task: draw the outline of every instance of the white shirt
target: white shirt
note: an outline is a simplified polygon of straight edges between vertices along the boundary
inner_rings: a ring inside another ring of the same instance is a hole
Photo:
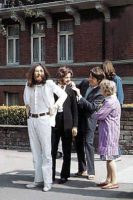
[[[48,108],[45,103],[43,99],[42,90],[42,85],[35,85],[34,88],[33,98],[31,98],[31,105],[30,110],[31,108],[30,112],[33,114],[36,114],[45,113],[49,111]]]
[[[63,106],[59,106],[57,112],[63,112]],[[63,85],[57,84],[62,88],[65,92],[66,86],[65,84],[63,87],[63,89],[62,86]]]

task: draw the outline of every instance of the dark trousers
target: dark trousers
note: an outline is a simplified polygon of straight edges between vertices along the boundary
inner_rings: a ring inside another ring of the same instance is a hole
[[[86,171],[86,166],[85,151],[85,140],[84,133],[79,131],[78,132],[78,133],[76,137],[75,138],[75,145],[77,154],[78,162],[78,172],[81,172]]]
[[[59,141],[61,137],[62,142],[63,158],[63,163],[60,176],[62,177],[60,178],[66,178],[70,177],[70,170],[71,154],[72,136],[72,129],[64,130],[64,126],[63,113],[57,113],[56,120],[56,126],[57,127],[53,128],[52,135],[52,150],[53,168],[53,180],[55,180],[56,166],[56,158],[58,147]]]
[[[94,139],[94,131],[89,130],[87,131],[86,132],[86,133],[81,132],[83,131],[79,131],[77,136],[75,140],[77,156],[78,160],[78,172],[82,172],[87,170],[88,174],[93,175],[95,175],[94,158],[94,145],[93,147]]]
[[[86,154],[87,170],[89,175],[95,175],[94,159],[95,148],[94,147],[94,132],[96,131],[88,130],[87,134],[86,132],[85,141],[85,150]]]

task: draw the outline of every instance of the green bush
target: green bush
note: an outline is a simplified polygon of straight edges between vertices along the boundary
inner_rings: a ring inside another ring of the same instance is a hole
[[[16,125],[26,125],[27,123],[26,110],[25,106],[0,106],[0,124]]]

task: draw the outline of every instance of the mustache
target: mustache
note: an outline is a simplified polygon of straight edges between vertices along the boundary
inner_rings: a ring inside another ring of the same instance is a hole
[[[41,74],[37,75],[35,76],[37,77],[44,77],[44,75],[39,75]]]

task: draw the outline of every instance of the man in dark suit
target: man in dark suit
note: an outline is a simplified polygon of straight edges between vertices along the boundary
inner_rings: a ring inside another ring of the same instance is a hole
[[[92,114],[96,111],[103,100],[104,98],[100,91],[99,83],[102,81],[104,77],[104,73],[102,69],[99,67],[95,67],[90,70],[89,78],[82,81],[78,86],[78,88],[74,87],[72,88],[76,91],[78,98],[79,118],[78,129],[78,133],[76,139],[76,147],[78,159],[78,173],[75,174],[81,176],[89,174],[88,175],[88,179],[94,179],[95,177],[94,156],[94,148],[93,144],[94,140],[94,135],[96,128],[97,121],[94,119]],[[86,160],[85,157],[85,152],[86,154]]]
[[[60,137],[62,141],[63,158],[63,162],[59,183],[62,184],[66,182],[70,176],[70,170],[71,154],[72,136],[74,136],[77,134],[78,116],[77,104],[76,97],[75,93],[69,85],[69,83],[71,80],[71,76],[73,75],[72,70],[67,67],[60,67],[57,73],[57,77],[58,81],[57,83],[60,87],[64,89],[68,96],[63,105],[63,107],[59,107],[58,110],[56,117],[56,125],[54,129],[53,127],[52,142],[52,147],[53,167],[53,181],[55,180],[56,162],[56,158]]]

